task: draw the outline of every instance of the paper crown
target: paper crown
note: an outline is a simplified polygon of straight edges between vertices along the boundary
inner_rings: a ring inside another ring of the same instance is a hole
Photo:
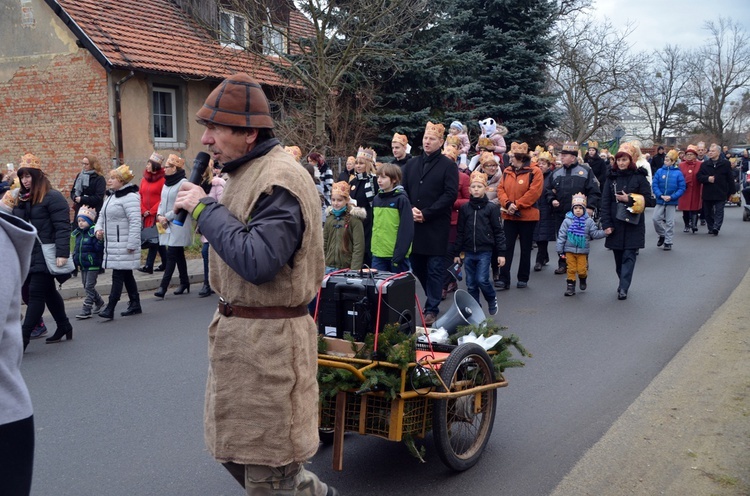
[[[185,164],[185,160],[177,155],[175,154],[170,154],[167,159],[166,161],[166,165],[172,165],[180,169],[183,169]]]
[[[336,195],[344,197],[348,199],[350,196],[350,186],[346,181],[341,181],[333,184],[331,188],[331,196]]]
[[[492,146],[494,146],[494,142],[489,138],[485,137],[480,137],[478,140],[478,147],[481,148],[486,148]]]
[[[23,155],[18,168],[20,169],[27,168],[41,170],[41,163],[40,159],[31,153],[26,153],[28,154]]]
[[[479,171],[475,171],[471,173],[470,180],[470,184],[473,183],[477,182],[482,184],[486,187],[488,183],[487,176],[485,173]]]
[[[552,162],[552,157],[550,153],[546,151],[541,151],[538,156],[538,160],[543,160],[548,162]]]
[[[632,213],[637,214],[642,213],[645,209],[645,200],[644,196],[639,194],[632,193],[628,195],[633,201],[633,205],[632,205],[626,209]]]
[[[153,162],[157,164],[162,165],[164,160],[164,157],[160,154],[156,152],[153,152],[149,158],[148,161]]]
[[[298,162],[301,158],[302,154],[301,149],[297,146],[284,146],[284,151],[295,157],[295,158]]]
[[[458,136],[454,135],[448,135],[446,139],[446,144],[454,146],[458,148],[460,146],[461,142],[460,138]]]
[[[678,161],[679,157],[679,153],[677,150],[673,149],[668,152],[667,151],[666,157],[670,158],[670,160],[674,163]]]
[[[399,143],[404,146],[407,146],[408,142],[408,139],[406,135],[395,133],[392,139],[392,143]]]
[[[629,142],[621,144],[618,150],[617,155],[621,153],[626,153],[634,162],[639,154],[633,144]]]
[[[95,208],[84,205],[79,209],[77,216],[80,217],[84,217],[92,223],[96,220],[97,212]]]
[[[537,145],[534,150],[534,152],[536,152],[538,154],[542,153],[544,150],[544,149],[541,145]]]
[[[587,203],[587,197],[583,193],[579,192],[572,196],[572,206],[576,206],[577,205],[581,206],[586,207]]]
[[[447,146],[442,150],[442,154],[454,161],[456,161],[458,157],[458,149],[454,146]]]
[[[438,123],[439,124],[434,124],[428,121],[425,128],[424,134],[428,136],[433,136],[439,139],[443,139],[445,134],[445,128],[442,124]]]
[[[2,202],[11,209],[15,207],[17,202],[16,194],[19,190],[9,190],[5,192],[2,198]]]
[[[574,141],[573,142],[569,141],[567,141],[563,143],[561,151],[562,154],[567,154],[578,155],[578,143]]]
[[[370,161],[374,164],[377,156],[375,151],[371,148],[367,148],[359,147],[356,158],[364,158]]]
[[[698,153],[698,149],[696,145],[691,144],[689,145],[688,145],[686,150],[685,153],[692,153],[696,155],[697,157]]]
[[[124,164],[111,171],[111,173],[120,179],[124,183],[128,183],[133,179],[134,175],[129,167],[125,164]]]
[[[492,164],[496,165],[498,164],[497,159],[493,152],[485,151],[479,155],[479,162],[481,165]]]
[[[524,155],[528,154],[528,144],[524,142],[524,143],[511,142],[511,148],[510,153],[513,154],[524,154]]]
[[[598,150],[599,146],[598,147],[598,142],[594,140],[589,140],[588,143],[588,148],[594,148]]]

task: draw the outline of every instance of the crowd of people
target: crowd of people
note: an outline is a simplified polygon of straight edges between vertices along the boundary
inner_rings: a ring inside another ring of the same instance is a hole
[[[304,158],[298,146],[281,147],[261,87],[245,74],[227,78],[209,97],[197,117],[206,128],[202,140],[214,157],[199,186],[186,181],[185,160],[177,155],[150,155],[139,187],[129,166],[123,164],[105,174],[95,157],[85,156],[70,192],[70,203],[50,185],[39,157],[26,153],[16,171],[3,178],[3,228],[12,229],[6,218],[21,219],[37,229],[27,274],[22,266],[23,283],[17,289],[27,308],[20,330],[22,348],[46,333],[41,316],[46,305],[58,327],[46,343],[72,339],[73,328],[55,284],[72,276],[54,273],[72,256],[86,293],[78,319],[99,318],[112,320],[124,286],[129,302],[122,317],[143,313],[134,272],[164,272],[155,298],[164,299],[176,268],[180,281],[174,296],[191,292],[184,249],[200,234],[205,272],[201,298],[218,292],[222,299],[209,329],[211,362],[206,409],[206,439],[213,454],[244,487],[258,487],[284,480],[310,488],[310,494],[337,494],[302,466],[317,448],[314,384],[315,325],[309,315],[324,273],[346,268],[415,273],[426,294],[421,320],[429,327],[438,318],[440,301],[458,286],[447,267],[462,263],[468,291],[480,304],[483,296],[490,316],[498,313],[497,291],[528,288],[532,271],[542,271],[550,262],[549,243],[556,249],[556,274],[565,274],[565,297],[587,289],[588,256],[593,240],[605,238],[604,246],[612,251],[618,283],[617,300],[627,299],[639,251],[645,247],[645,208],[654,207],[653,224],[661,249],[672,250],[677,209],[683,212],[684,233],[698,233],[700,221],[716,237],[722,228],[724,203],[739,190],[739,169],[747,170],[747,154],[733,165],[719,145],[689,145],[684,151],[659,149],[649,163],[637,143],[624,143],[612,154],[590,141],[584,154],[576,142],[532,149],[524,142],[505,143],[508,130],[491,118],[483,119],[473,158],[465,125],[455,120],[448,125],[426,122],[419,154],[411,156],[408,136],[395,132],[392,141],[393,162],[379,163],[374,149],[361,146],[337,177],[321,153],[313,151]],[[232,383],[238,371],[254,378],[263,367],[277,367],[282,360],[292,375],[246,389],[243,381]],[[290,340],[304,344],[299,355],[291,356],[253,334],[253,329],[277,328]],[[225,421],[227,404],[245,413],[258,432],[239,432]],[[96,288],[97,275],[111,269],[113,285],[106,303]],[[268,354],[240,357],[248,347],[267,350]],[[189,211],[185,222],[176,222],[176,210]],[[294,446],[281,447],[278,442],[291,439]]]

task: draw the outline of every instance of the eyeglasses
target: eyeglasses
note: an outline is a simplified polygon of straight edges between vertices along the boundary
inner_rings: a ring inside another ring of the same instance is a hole
[[[177,167],[174,165],[166,165],[165,164],[164,169],[168,169],[175,168]]]

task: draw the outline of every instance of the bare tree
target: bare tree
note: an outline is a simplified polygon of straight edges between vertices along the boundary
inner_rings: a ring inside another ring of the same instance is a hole
[[[692,107],[704,132],[714,137],[717,142],[724,144],[728,123],[736,119],[732,114],[743,109],[741,93],[747,92],[750,86],[750,37],[745,29],[738,23],[727,18],[720,18],[718,23],[711,21],[705,23],[705,28],[710,32],[710,40],[699,51],[697,68],[692,74],[691,79]]]
[[[690,67],[686,54],[677,46],[668,45],[661,50],[656,50],[646,70],[641,73],[635,82],[635,92],[633,100],[648,124],[651,134],[649,138],[655,143],[664,143],[664,132],[668,129],[673,130],[679,124],[680,112],[684,110],[688,95]]]
[[[245,16],[253,28],[247,50],[256,55],[265,57],[278,73],[304,89],[304,103],[312,106],[310,114],[316,146],[324,150],[330,143],[328,133],[332,113],[343,111],[331,107],[331,97],[346,94],[345,86],[353,80],[366,78],[368,67],[363,67],[362,60],[380,60],[379,71],[396,70],[397,55],[395,47],[403,47],[414,31],[427,25],[432,18],[431,13],[436,3],[425,0],[393,0],[386,2],[365,1],[299,0],[295,2],[266,0],[224,0],[221,5]],[[296,26],[307,25],[307,32],[300,36],[291,36],[291,24],[297,22]]]
[[[627,39],[634,29],[629,24],[621,31],[617,31],[609,20],[602,22],[595,19],[587,12],[576,12],[573,19],[568,18],[556,24],[556,52],[553,56],[554,65],[549,68],[550,78],[560,96],[557,105],[560,123],[558,131],[565,136],[581,143],[597,133],[601,129],[616,122],[629,98],[629,93],[644,63],[644,56],[632,54]]]

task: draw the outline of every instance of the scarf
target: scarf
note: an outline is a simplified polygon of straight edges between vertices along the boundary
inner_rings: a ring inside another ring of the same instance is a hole
[[[165,176],[165,186],[172,186],[176,184],[186,177],[184,169],[177,169],[174,174]]]
[[[585,211],[581,217],[576,217],[572,212],[568,212],[567,216],[574,220],[568,228],[567,235],[568,242],[573,246],[577,248],[584,248],[586,243],[586,230],[585,228],[588,215]]]
[[[336,218],[341,218],[346,211],[348,206],[346,205],[339,209],[335,209],[333,207],[331,211]]]
[[[84,170],[76,177],[74,185],[74,197],[78,197],[82,196],[83,190],[89,186],[92,175],[96,174],[96,171],[92,169],[93,170]]]

